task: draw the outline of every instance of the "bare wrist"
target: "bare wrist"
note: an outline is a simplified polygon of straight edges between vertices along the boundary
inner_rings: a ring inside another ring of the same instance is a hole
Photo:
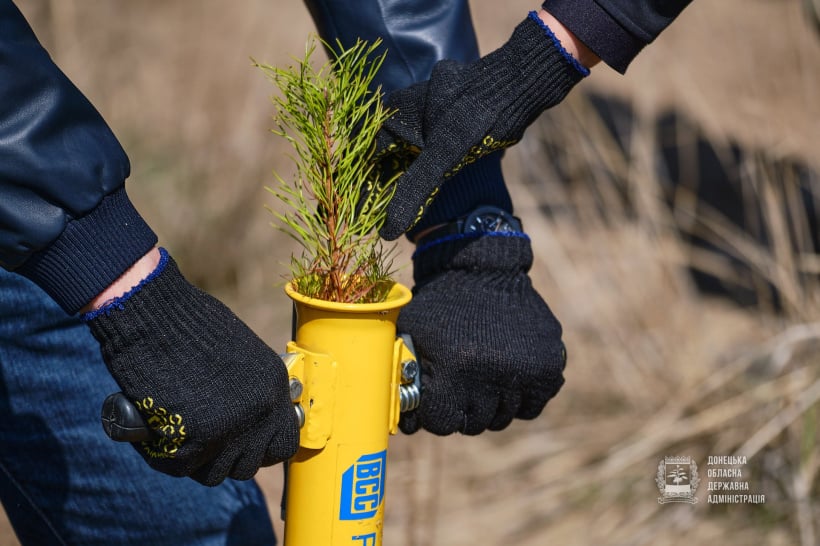
[[[579,39],[557,19],[544,9],[538,10],[538,16],[552,31],[561,43],[562,46],[579,62],[586,68],[591,68],[600,62],[600,58],[594,53]]]
[[[152,273],[158,266],[160,259],[160,253],[158,248],[154,247],[136,262],[116,280],[87,304],[80,312],[85,313],[101,308],[107,303],[115,299],[124,295]]]

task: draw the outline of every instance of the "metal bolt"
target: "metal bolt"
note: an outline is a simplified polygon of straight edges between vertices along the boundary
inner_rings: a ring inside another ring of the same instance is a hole
[[[295,402],[302,396],[303,386],[299,379],[294,377],[289,379],[289,391],[291,400]]]
[[[402,381],[406,383],[413,382],[417,375],[418,375],[419,369],[417,362],[414,360],[407,360],[401,363]]]

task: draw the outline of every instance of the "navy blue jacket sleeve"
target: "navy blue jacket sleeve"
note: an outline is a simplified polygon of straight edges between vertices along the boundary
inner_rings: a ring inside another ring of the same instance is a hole
[[[125,193],[124,183],[129,173],[128,158],[113,134],[98,112],[52,61],[15,5],[9,0],[0,0],[0,266],[30,278],[44,289],[68,312],[75,312],[110,284],[156,243],[156,237],[134,208]]]
[[[683,10],[692,0],[545,0],[542,7],[549,12],[607,64],[619,72],[624,73],[631,62],[643,48],[654,40]]]

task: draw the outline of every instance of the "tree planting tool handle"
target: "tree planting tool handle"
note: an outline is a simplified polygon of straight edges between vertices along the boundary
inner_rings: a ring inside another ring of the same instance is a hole
[[[120,391],[109,395],[103,402],[101,413],[101,421],[104,431],[108,437],[115,441],[132,443],[137,442],[149,442],[157,439],[158,435],[154,430],[150,428],[136,406]],[[289,386],[291,398],[294,402],[294,408],[301,427],[305,421],[305,414],[303,408],[295,401],[301,393],[301,385],[297,385],[292,382]],[[290,359],[297,355],[280,355],[287,366]]]
[[[121,392],[110,394],[104,401],[101,414],[102,425],[105,432],[112,440],[120,442],[139,442],[150,441],[156,437],[156,433],[148,426],[136,406]]]
[[[103,402],[101,414],[101,421],[105,434],[114,441],[130,443],[152,441],[158,436],[148,425],[136,406],[121,392],[110,394]],[[400,337],[404,344],[403,348],[407,353],[401,363],[401,385],[399,389],[400,405],[400,412],[410,411],[418,406],[421,394],[420,370],[415,358],[415,351],[409,335],[404,334]],[[306,416],[301,401],[303,385],[297,380],[291,379],[289,387],[291,397],[301,427],[305,425]],[[299,356],[294,354],[280,355],[287,366]]]

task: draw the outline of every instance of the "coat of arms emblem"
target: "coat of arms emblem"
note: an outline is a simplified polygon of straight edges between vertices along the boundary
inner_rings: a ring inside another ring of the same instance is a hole
[[[689,456],[669,456],[659,462],[656,479],[656,483],[661,494],[657,501],[661,504],[676,502],[683,502],[694,504],[698,502],[695,493],[700,480],[698,476],[696,463]]]

